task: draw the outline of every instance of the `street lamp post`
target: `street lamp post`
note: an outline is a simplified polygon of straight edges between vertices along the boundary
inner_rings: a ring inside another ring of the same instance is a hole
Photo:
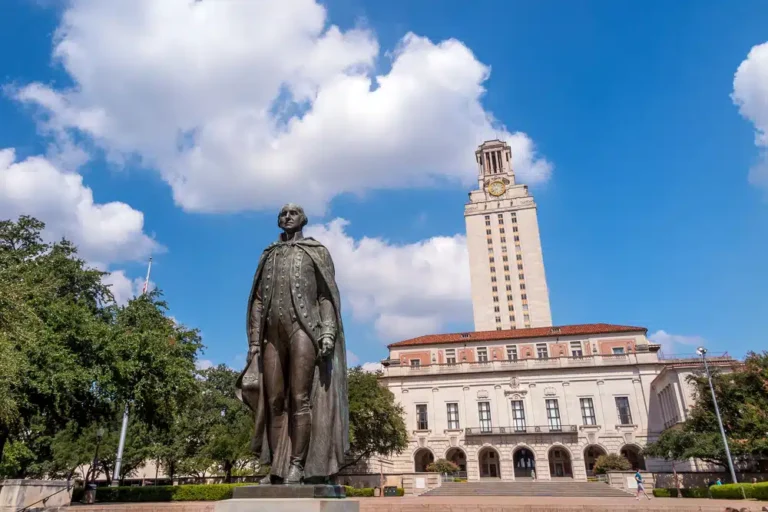
[[[696,352],[701,356],[707,376],[709,385],[711,392],[714,406],[717,419],[725,450],[733,483],[738,483],[737,480],[727,439],[724,429],[714,388],[709,368],[707,363],[706,356],[707,350],[703,347],[699,347]],[[742,487],[742,493],[744,492]]]

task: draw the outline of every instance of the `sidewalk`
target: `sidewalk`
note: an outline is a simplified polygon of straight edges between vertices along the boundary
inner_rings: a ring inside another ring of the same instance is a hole
[[[390,498],[349,498],[360,502],[360,512],[629,512],[633,511],[654,512],[722,512],[729,506],[739,510],[744,508],[750,512],[760,512],[764,506],[768,506],[768,502],[672,498],[656,498],[649,500],[636,501],[634,497],[620,498],[567,498],[545,497],[463,497],[412,497]],[[166,503],[98,504],[71,507],[72,512],[213,512],[216,502],[176,502]]]

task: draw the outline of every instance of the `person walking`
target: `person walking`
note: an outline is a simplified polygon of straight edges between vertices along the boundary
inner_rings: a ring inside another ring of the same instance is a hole
[[[644,489],[643,478],[641,474],[639,468],[635,473],[634,477],[637,484],[636,501],[637,499],[639,502],[641,491],[645,496],[649,501],[651,499]]]

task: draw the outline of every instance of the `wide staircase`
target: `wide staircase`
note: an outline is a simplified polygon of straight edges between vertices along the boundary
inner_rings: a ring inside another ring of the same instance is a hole
[[[426,492],[421,496],[533,496],[556,497],[626,497],[632,495],[620,489],[612,487],[605,483],[595,482],[555,481],[544,481],[500,482],[483,481],[479,482],[447,482],[436,488]]]

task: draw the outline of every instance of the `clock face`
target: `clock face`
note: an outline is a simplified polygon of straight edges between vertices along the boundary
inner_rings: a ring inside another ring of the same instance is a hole
[[[503,182],[499,181],[493,181],[488,186],[488,191],[491,195],[495,196],[499,196],[505,193],[506,188]]]

